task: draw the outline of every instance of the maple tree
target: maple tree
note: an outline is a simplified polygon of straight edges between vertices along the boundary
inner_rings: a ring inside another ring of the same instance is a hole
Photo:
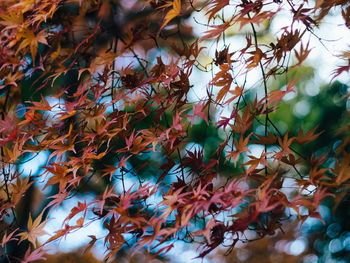
[[[285,96],[295,92],[300,79],[296,74],[312,51],[306,39],[313,37],[322,42],[314,31],[334,8],[341,9],[344,24],[350,29],[350,6],[347,0],[322,1],[262,0],[161,1],[59,0],[52,1],[8,0],[0,2],[0,66],[1,118],[0,122],[1,170],[1,192],[0,207],[2,256],[9,262],[29,262],[42,259],[48,245],[98,220],[109,233],[101,238],[90,234],[89,251],[99,239],[104,241],[106,262],[126,246],[135,249],[146,248],[156,255],[165,253],[172,249],[174,239],[201,244],[198,257],[204,257],[224,243],[230,252],[237,243],[251,241],[244,235],[248,231],[254,233],[253,241],[282,230],[284,220],[294,211],[296,220],[302,222],[311,217],[321,219],[318,208],[324,198],[348,192],[350,169],[348,124],[344,118],[343,128],[338,131],[340,141],[329,151],[304,151],[324,132],[316,128],[289,127],[285,132],[275,123],[280,103]],[[91,190],[96,194],[93,201],[77,202],[62,223],[62,227],[41,244],[37,239],[46,234],[45,227],[52,212],[72,197]],[[292,22],[269,42],[259,37],[267,24],[281,13],[288,14]],[[42,152],[48,152],[49,156],[41,172],[24,177],[20,166]],[[39,208],[21,209],[43,180],[46,196]],[[350,51],[343,49],[331,80],[350,71]],[[210,81],[199,88],[207,94],[195,101],[192,97],[197,88],[192,76],[199,73],[210,76]],[[205,31],[197,36],[189,22],[194,13],[203,14]],[[232,47],[227,39],[233,28],[244,34],[243,47]],[[287,178],[295,183],[295,195],[288,195],[284,190],[284,182]],[[253,72],[260,76],[256,89],[249,86],[247,77]],[[211,47],[215,45],[215,52],[207,65],[200,59]],[[284,89],[273,89],[271,82],[279,77],[285,81]],[[132,177],[136,183],[129,187],[125,185],[126,177]],[[252,150],[261,144],[262,150],[257,154]],[[10,250],[17,245],[17,255]]]

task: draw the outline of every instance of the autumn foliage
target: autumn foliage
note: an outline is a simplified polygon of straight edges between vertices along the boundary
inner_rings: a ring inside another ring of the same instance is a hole
[[[172,248],[174,240],[183,240],[199,244],[198,257],[204,257],[224,243],[230,252],[238,242],[246,242],[245,231],[254,232],[257,240],[283,229],[283,222],[294,210],[294,219],[302,222],[311,217],[322,219],[318,211],[319,204],[326,196],[336,196],[339,189],[346,192],[350,177],[349,140],[345,126],[340,132],[343,139],[334,150],[306,156],[298,151],[317,139],[323,132],[315,127],[307,131],[300,127],[288,127],[287,132],[281,131],[271,116],[279,110],[279,102],[288,94],[294,92],[299,79],[291,74],[299,69],[312,51],[304,37],[318,39],[315,30],[333,8],[341,9],[344,24],[350,29],[350,8],[348,0],[314,1],[271,0],[241,1],[217,0],[206,1],[188,0],[160,1],[58,0],[6,0],[0,2],[0,112],[1,179],[0,212],[1,226],[0,239],[3,257],[9,262],[30,262],[43,258],[48,245],[95,221],[101,222],[109,234],[101,238],[87,232],[91,239],[87,251],[99,240],[103,240],[106,261],[110,259],[122,248],[146,249],[155,254],[164,254]],[[52,212],[73,196],[89,191],[95,192],[94,201],[76,203],[59,230],[41,244],[37,238],[46,235],[45,226]],[[282,12],[292,20],[270,44],[259,38],[262,28]],[[48,158],[40,173],[24,176],[20,166],[41,152],[48,152]],[[33,194],[33,188],[40,188],[46,196],[36,209],[32,208],[22,215],[25,199]],[[350,50],[339,54],[339,66],[329,80],[350,71]],[[233,28],[245,37],[242,47],[231,46],[226,37]],[[205,17],[204,31],[198,35],[190,15],[200,12]],[[251,71],[259,75],[258,89],[251,89],[245,79]],[[296,194],[288,195],[283,191],[285,178],[293,179]],[[271,89],[271,82],[277,78],[285,78],[284,89]],[[196,73],[210,76],[209,83],[196,83],[192,78]],[[215,48],[208,65],[201,64],[201,58],[210,48]],[[193,91],[199,88],[207,95],[193,100]],[[130,187],[124,186],[127,175],[137,182]],[[210,143],[209,133],[216,134],[217,144]],[[261,144],[263,150],[256,154],[251,148]],[[194,138],[193,132],[202,129],[202,138]],[[22,247],[17,254],[8,247]]]

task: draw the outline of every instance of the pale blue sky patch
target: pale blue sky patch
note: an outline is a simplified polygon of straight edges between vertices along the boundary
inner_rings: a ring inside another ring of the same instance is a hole
[[[65,237],[59,239],[48,245],[47,248],[52,248],[51,253],[55,253],[57,249],[62,252],[68,252],[80,248],[80,247],[88,244],[91,240],[87,235],[94,235],[98,238],[101,238],[107,235],[108,231],[102,227],[102,223],[101,220],[91,220],[96,217],[90,210],[87,214],[83,228],[75,230],[70,233]],[[87,204],[96,197],[93,195],[86,195],[88,196],[80,197],[76,196],[71,198],[64,201],[63,205],[56,209],[51,213],[49,217],[50,219],[45,226],[44,230],[49,234],[38,238],[39,242],[43,243],[56,233],[54,232],[65,227],[61,224],[69,214],[73,207],[77,206],[78,202],[84,202],[85,199]],[[76,224],[76,220],[83,216],[83,212],[76,215],[73,219],[66,223],[70,225]],[[102,255],[101,250],[95,252],[95,256],[101,259]]]
[[[301,237],[293,241],[289,242],[286,246],[286,252],[292,255],[297,256],[304,252],[307,247],[307,241],[305,238]]]
[[[49,153],[49,151],[41,151],[37,153],[33,153],[28,159],[28,161],[26,161],[22,164],[19,167],[19,171],[22,172],[23,170],[23,176],[33,175],[37,175],[40,171],[41,173],[41,167],[45,166],[48,159]]]
[[[293,113],[297,116],[301,118],[306,116],[310,111],[310,105],[308,101],[304,100],[300,100],[294,105],[293,109]]]

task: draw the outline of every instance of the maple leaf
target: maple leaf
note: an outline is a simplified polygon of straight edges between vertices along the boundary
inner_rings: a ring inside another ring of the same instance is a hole
[[[219,52],[216,49],[215,54],[214,64],[217,66],[225,63],[231,60],[232,59],[230,59],[233,54],[233,53],[228,54],[229,46],[228,46]]]
[[[8,235],[7,234],[6,230],[5,233],[3,236],[1,243],[1,247],[4,248],[6,244],[7,243],[13,240],[17,240],[18,239],[13,237],[13,236],[18,230],[18,228],[17,228]]]
[[[285,91],[281,90],[275,90],[270,92],[267,97],[267,101],[268,101],[265,106],[266,107],[267,107],[272,104],[274,104],[276,108],[278,104],[284,96],[291,92],[296,92],[294,88],[293,90],[293,87],[297,81],[297,80],[293,81],[289,81]]]
[[[203,101],[193,105],[193,115],[184,115],[190,119],[192,124],[194,123],[194,117],[197,116],[201,118],[209,125],[207,115],[204,111],[205,106],[206,108],[207,103]]]
[[[229,5],[230,0],[214,0],[209,3],[209,9],[206,14],[206,15],[209,14],[208,21],[208,22],[213,18],[215,14],[221,10],[226,6]]]
[[[39,33],[35,35],[35,33],[28,29],[23,31],[23,32],[19,34],[23,39],[18,48],[16,52],[16,55],[23,49],[29,46],[33,62],[33,65],[35,65],[35,59],[37,51],[38,46],[38,42],[43,44],[48,45],[46,38],[48,35],[48,33],[45,33],[45,30],[40,31]]]
[[[331,169],[333,173],[337,175],[335,182],[336,184],[340,185],[343,183],[347,182],[350,178],[350,165],[349,156],[347,155],[339,161],[336,161],[334,168]]]
[[[220,70],[221,71],[217,73],[213,79],[212,78],[211,84],[217,86],[222,87],[218,93],[215,102],[218,103],[221,101],[228,92],[231,86],[233,79],[232,75],[228,72],[231,70],[231,67],[229,63],[227,65],[226,63],[219,66]]]
[[[47,243],[51,242],[57,239],[61,238],[66,235],[75,228],[70,226],[71,225],[65,224],[65,225],[64,229],[60,229],[56,231],[55,230],[55,235],[51,236],[46,242]]]
[[[174,0],[172,5],[172,9],[169,11],[167,13],[164,19],[164,21],[159,31],[160,31],[172,20],[179,15],[180,15],[181,11],[181,0]]]
[[[44,250],[43,247],[40,247],[32,251],[31,252],[31,248],[29,247],[26,252],[22,261],[21,259],[21,263],[27,263],[40,260],[42,259],[46,260],[45,259],[44,255],[47,253],[47,250]]]
[[[92,235],[87,236],[91,238],[91,240],[86,248],[85,248],[83,253],[85,254],[86,253],[93,247],[97,240],[96,236]]]
[[[238,111],[239,110],[235,109],[231,112],[231,114],[229,118],[222,116],[221,115],[221,119],[214,124],[218,126],[217,127],[216,129],[220,129],[218,128],[223,127],[224,132],[227,126],[228,124],[229,126],[229,122],[235,118],[236,118]]]
[[[69,193],[68,193],[64,191],[50,197],[52,199],[53,199],[45,208],[51,207],[50,208],[49,215],[54,208],[59,206],[59,205],[63,203],[64,200],[68,197],[69,197]]]
[[[63,115],[62,116],[58,118],[60,121],[61,119],[61,121],[71,117],[75,115],[76,114],[76,110],[73,110],[69,112],[59,113],[59,115]]]
[[[252,140],[252,143],[260,144],[269,145],[275,144],[277,140],[277,137],[273,134],[268,131],[268,133],[266,137],[261,135],[255,134],[253,135],[255,136],[260,140]]]
[[[309,49],[309,42],[308,42],[306,47],[304,50],[303,42],[301,42],[300,50],[299,52],[295,50],[294,51],[296,57],[298,61],[298,63],[292,67],[295,67],[301,65],[303,61],[307,58],[311,51],[311,49]]]
[[[85,36],[83,40],[77,45],[74,51],[74,53],[78,53],[77,52],[81,46],[84,46],[82,45],[87,44],[93,40],[97,33],[100,27],[100,24],[101,20],[99,20],[98,23],[95,24],[93,33],[92,33],[89,35]]]
[[[229,90],[228,92],[234,96],[230,98],[231,99],[226,100],[224,104],[228,104],[235,100],[237,98],[241,96],[242,96],[243,92],[243,89],[238,86],[237,87],[236,85],[235,90]]]
[[[281,160],[281,161],[285,163],[293,166],[300,162],[300,158],[298,158],[296,159],[294,155],[295,154],[289,153],[288,158],[287,156],[283,156]]]
[[[111,181],[112,177],[114,174],[118,169],[118,168],[113,165],[104,164],[104,166],[107,168],[105,169],[100,170],[103,172],[106,172],[102,174],[101,177],[103,177],[109,174],[110,175],[110,179]]]
[[[182,117],[181,119],[181,115],[184,111],[184,110],[179,113],[178,112],[177,110],[174,117],[173,115],[173,120],[172,127],[173,129],[181,131],[184,126],[185,125],[181,123]]]
[[[17,134],[17,127],[15,127],[11,134],[6,138],[0,138],[0,147],[7,143],[7,142],[11,142],[15,140],[16,140]]]
[[[222,33],[231,25],[229,21],[226,22],[220,25],[212,25],[209,27],[213,28],[213,29],[205,31],[204,34],[205,34],[202,38],[201,36],[201,40],[204,40],[216,37],[217,42],[218,42],[220,38]]]
[[[163,213],[164,218],[166,218],[177,208],[177,204],[183,204],[184,201],[180,199],[186,195],[187,194],[181,194],[181,193],[183,189],[181,188],[172,193],[169,189],[169,192],[165,195],[163,197],[164,200],[160,203],[163,204],[168,207],[161,210]]]
[[[326,179],[327,179],[327,177],[325,173],[330,169],[328,168],[323,168],[319,169],[315,167],[313,167],[309,172],[310,181],[312,184],[317,185],[317,182],[320,182]]]
[[[247,146],[249,139],[252,134],[250,134],[245,138],[243,140],[243,135],[240,136],[239,143],[234,137],[234,144],[236,149],[237,150],[228,152],[229,153],[226,159],[228,159],[232,157],[234,161],[234,165],[236,166],[236,164],[239,154],[247,151],[250,152]]]
[[[234,133],[239,133],[244,134],[251,126],[253,122],[254,118],[248,105],[247,107],[242,116],[242,117],[238,114],[236,115],[234,124],[230,124],[229,122],[229,125]]]
[[[27,231],[17,234],[17,236],[20,236],[20,242],[27,239],[28,241],[32,243],[35,248],[36,246],[36,241],[37,237],[48,234],[47,233],[47,232],[42,229],[44,228],[47,221],[48,220],[41,222],[42,220],[43,212],[33,221],[30,213],[27,225]]]
[[[250,62],[247,66],[247,69],[253,68],[258,66],[262,59],[266,57],[266,54],[262,52],[262,50],[261,49],[257,47],[255,52],[249,52],[249,53],[254,55],[248,59],[247,58],[247,62],[251,61]]]
[[[265,157],[270,153],[266,152],[268,153],[262,152],[264,153],[261,153],[260,157],[256,157],[252,155],[249,155],[250,160],[243,164],[242,165],[242,166],[246,166],[249,165],[249,167],[246,173],[247,174],[249,175],[250,174],[261,164],[267,166],[268,168],[268,164]]]
[[[34,182],[34,180],[30,182],[29,183],[30,176],[24,179],[19,176],[16,179],[16,184],[13,184],[13,190],[11,198],[13,204],[17,204],[22,198],[24,194],[27,190]]]
[[[109,189],[108,185],[105,189],[104,193],[101,195],[97,197],[102,199],[98,201],[95,201],[100,209],[100,213],[101,215],[107,198],[111,198],[118,197],[117,195],[113,193],[114,189],[114,187],[112,187]]]
[[[17,87],[18,87],[17,81],[18,82],[22,77],[23,79],[24,74],[21,72],[18,71],[13,73],[8,73],[5,78],[3,83],[5,84],[1,85],[0,84],[0,89],[2,89],[6,87],[10,87],[11,85]]]
[[[6,14],[0,14],[0,25],[4,25],[5,26],[4,30],[12,29],[13,28],[17,28],[23,25],[23,13],[21,12],[13,12],[11,11]]]
[[[65,219],[63,223],[70,220],[71,219],[76,215],[79,213],[84,211],[84,217],[85,217],[87,210],[87,206],[86,201],[85,199],[84,203],[78,202],[78,205],[72,208],[70,213]]]
[[[284,156],[290,154],[291,150],[290,151],[290,146],[295,139],[295,137],[288,138],[288,133],[287,131],[283,138],[283,140],[278,136],[277,138],[280,146],[282,149],[282,150],[274,154],[274,156],[273,156],[275,159],[280,161],[283,157]]]
[[[323,133],[323,131],[319,132],[320,133],[314,134],[314,133],[317,128],[318,127],[315,127],[304,134],[300,126],[299,125],[299,130],[298,134],[295,139],[294,142],[301,145],[304,144],[314,141],[317,137]]]

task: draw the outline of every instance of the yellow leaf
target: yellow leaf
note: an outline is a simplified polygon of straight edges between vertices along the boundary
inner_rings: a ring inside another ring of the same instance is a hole
[[[160,30],[161,30],[173,19],[178,16],[181,12],[181,0],[174,0],[173,4],[173,8],[167,13],[165,17],[164,22]]]
[[[6,15],[7,14],[1,14],[0,17],[0,25],[4,25],[6,30],[7,29],[17,28],[23,25],[23,16],[22,12],[10,12]]]
[[[47,233],[47,232],[43,230],[44,227],[47,222],[47,220],[41,223],[43,213],[42,213],[33,221],[30,213],[29,216],[27,225],[28,231],[17,234],[21,237],[20,240],[21,241],[22,241],[26,239],[33,244],[34,248],[36,245],[36,241],[37,237],[48,234]]]
[[[23,39],[19,46],[17,50],[16,55],[23,49],[29,46],[29,47],[33,61],[33,66],[35,63],[35,59],[37,51],[38,46],[38,42],[42,43],[43,44],[48,45],[46,38],[49,35],[45,33],[44,30],[40,31],[36,36],[33,31],[26,29],[28,30],[24,30],[23,33],[19,34]]]

